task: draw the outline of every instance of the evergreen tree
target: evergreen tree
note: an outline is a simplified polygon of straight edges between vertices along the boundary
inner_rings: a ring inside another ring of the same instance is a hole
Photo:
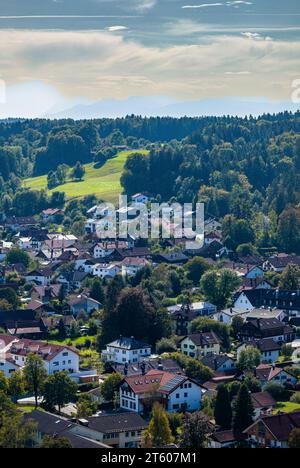
[[[254,411],[251,399],[251,396],[247,386],[243,384],[240,389],[237,398],[235,406],[235,410],[233,424],[234,431],[238,434],[242,434],[243,431],[253,423],[253,419]]]
[[[151,417],[148,430],[154,447],[162,447],[165,445],[169,444],[173,441],[172,432],[170,426],[169,420],[165,411],[161,405],[157,403],[155,403],[152,410]]]
[[[228,390],[226,385],[219,385],[217,391],[214,414],[217,425],[223,430],[227,430],[231,428],[232,422],[232,411],[230,399]]]
[[[104,302],[105,297],[103,288],[101,282],[102,281],[98,278],[96,278],[93,282],[90,295],[91,298],[97,301],[101,304],[105,303]]]

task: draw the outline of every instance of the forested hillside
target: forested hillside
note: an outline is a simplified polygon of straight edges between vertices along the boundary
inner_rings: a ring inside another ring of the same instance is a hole
[[[78,179],[82,181],[83,173],[80,164],[94,163],[99,168],[123,149],[137,150],[148,149],[150,153],[133,152],[128,158],[121,179],[124,191],[130,195],[136,192],[146,191],[164,201],[175,200],[182,202],[205,201],[207,212],[224,220],[224,229],[227,236],[227,246],[234,249],[241,245],[247,250],[277,246],[287,251],[300,252],[299,172],[300,166],[300,113],[293,114],[288,112],[276,115],[265,115],[260,118],[209,117],[199,118],[145,118],[134,116],[114,120],[104,119],[90,121],[56,120],[9,120],[0,122],[0,191],[2,212],[6,214],[33,214],[46,206],[62,206],[65,202],[63,187],[67,174],[74,173],[74,168],[77,164]],[[47,177],[47,185],[51,193],[51,199],[45,191],[33,190],[23,185],[23,179],[41,175]]]

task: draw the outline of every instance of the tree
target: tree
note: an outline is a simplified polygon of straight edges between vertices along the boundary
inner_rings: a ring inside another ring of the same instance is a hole
[[[72,178],[78,180],[82,180],[85,174],[85,169],[79,161],[78,161],[72,171]]]
[[[33,392],[35,400],[35,408],[39,407],[38,406],[38,396],[42,391],[44,387],[45,381],[47,377],[47,373],[45,367],[44,362],[41,357],[33,353],[29,353],[27,357],[25,365],[23,369],[23,373],[26,385],[29,391]]]
[[[19,304],[19,300],[17,295],[13,288],[5,288],[0,290],[0,300],[4,301],[9,304],[12,308],[17,308]]]
[[[16,264],[20,264],[24,265],[25,268],[28,268],[30,263],[30,258],[27,252],[23,250],[19,249],[15,248],[17,249],[11,249],[9,253],[7,254],[6,259],[7,264],[12,265]]]
[[[171,430],[169,420],[165,411],[161,405],[157,403],[155,403],[152,410],[151,417],[148,430],[154,447],[162,447],[171,443],[173,439]]]
[[[39,444],[39,448],[45,449],[59,449],[57,448],[68,449],[73,448],[73,446],[69,440],[65,437],[58,437],[47,435],[45,435],[40,445]]]
[[[291,253],[293,252],[298,253],[300,252],[300,210],[293,207],[289,207],[283,211],[279,217],[277,235],[279,244],[286,252]]]
[[[188,279],[192,281],[195,286],[198,286],[201,278],[205,272],[206,272],[210,269],[210,265],[209,264],[204,258],[200,257],[195,257],[189,261],[185,264],[186,275]]]
[[[98,406],[97,402],[92,400],[91,396],[87,394],[81,394],[79,398],[77,405],[77,417],[80,418],[86,418],[95,414],[97,410]]]
[[[232,411],[230,399],[228,390],[226,385],[219,385],[217,389],[217,394],[216,398],[214,414],[217,426],[220,426],[221,430],[227,430],[231,429],[232,421]]]
[[[44,384],[44,404],[47,409],[52,410],[57,406],[60,414],[62,406],[68,403],[74,401],[76,394],[78,388],[76,383],[68,376],[66,372],[56,372],[55,374],[48,376]]]
[[[13,414],[6,414],[2,419],[0,426],[0,448],[10,449],[21,448],[25,448],[27,442],[33,438],[36,428],[36,424],[32,421],[24,421],[22,415],[17,414],[16,409]]]
[[[90,295],[91,298],[97,301],[101,304],[104,304],[105,297],[104,292],[101,281],[99,278],[95,278],[92,284]]]
[[[233,317],[231,325],[232,330],[232,334],[235,339],[239,338],[239,334],[244,323],[244,322],[243,318],[237,315]]]
[[[230,328],[226,324],[219,322],[207,317],[199,317],[195,319],[190,323],[189,330],[191,334],[212,332],[212,331],[221,339],[222,345],[227,350],[230,346]]]
[[[201,279],[200,283],[200,287],[207,300],[214,304],[220,308],[224,307],[234,291],[239,287],[240,281],[236,273],[232,270],[224,269],[220,272],[214,270],[204,273]]]
[[[207,444],[207,439],[208,435],[212,432],[212,426],[209,421],[209,418],[201,412],[196,412],[192,414],[188,413],[184,415],[182,428],[181,433],[181,447],[187,449],[198,449],[205,448]]]
[[[237,365],[239,371],[251,370],[256,367],[261,363],[261,354],[260,352],[257,348],[250,346],[242,350],[240,353]]]
[[[17,401],[18,399],[19,398],[25,394],[25,383],[22,371],[16,371],[11,374],[11,375],[8,381],[8,391],[9,395],[13,398],[14,401]]]
[[[170,338],[163,338],[157,342],[156,345],[156,351],[158,355],[165,353],[171,352],[175,352],[177,351],[177,347],[174,339]]]
[[[209,367],[205,366],[198,360],[185,355],[181,353],[171,353],[167,356],[173,359],[185,370],[185,374],[190,378],[199,381],[201,384],[211,379],[213,375],[213,371]]]
[[[247,386],[244,384],[242,384],[238,394],[235,406],[235,409],[233,421],[233,427],[236,434],[242,434],[243,431],[250,426],[253,422],[254,409],[252,403],[250,393]]]
[[[278,382],[270,382],[265,386],[264,390],[271,394],[272,397],[277,401],[281,401],[285,400],[286,396],[287,396],[287,392],[284,386]]]
[[[282,290],[290,290],[294,291],[299,289],[300,279],[300,268],[298,265],[292,264],[288,264],[287,266],[282,273],[280,279],[279,284],[279,288]]]
[[[110,375],[101,383],[100,387],[101,393],[105,401],[109,402],[113,401],[114,397],[115,391],[119,389],[119,386],[123,378],[119,373],[114,373]]]
[[[63,320],[64,319],[60,319],[58,327],[58,335],[61,339],[65,339],[67,335],[67,332],[65,324]]]
[[[295,427],[290,433],[288,441],[288,445],[290,449],[299,449],[300,447],[300,429],[296,428]]]

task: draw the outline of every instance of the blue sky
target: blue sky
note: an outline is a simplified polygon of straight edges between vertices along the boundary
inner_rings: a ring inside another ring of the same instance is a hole
[[[247,1],[189,0],[0,0],[0,77],[7,90],[7,102],[0,104],[0,117],[21,115],[34,116],[54,112],[80,104],[88,104],[104,99],[127,100],[136,95],[149,101],[153,96],[167,98],[171,102],[205,102],[208,110],[210,100],[226,103],[224,112],[230,112],[230,100],[278,103],[288,108],[290,104],[292,81],[300,77],[300,0],[251,0]]]

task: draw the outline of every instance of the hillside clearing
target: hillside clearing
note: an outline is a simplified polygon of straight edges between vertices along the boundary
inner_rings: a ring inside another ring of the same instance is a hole
[[[147,154],[146,150],[121,151],[115,158],[108,160],[101,168],[96,168],[94,163],[84,165],[86,172],[83,180],[78,182],[70,179],[63,185],[58,186],[53,189],[48,191],[49,193],[61,191],[61,192],[65,192],[67,198],[81,198],[85,196],[93,194],[99,198],[111,202],[116,202],[120,193],[122,193],[122,189],[120,183],[120,179],[126,161],[129,155],[137,152]],[[47,175],[41,176],[24,180],[24,186],[33,190],[38,190],[47,189]]]

